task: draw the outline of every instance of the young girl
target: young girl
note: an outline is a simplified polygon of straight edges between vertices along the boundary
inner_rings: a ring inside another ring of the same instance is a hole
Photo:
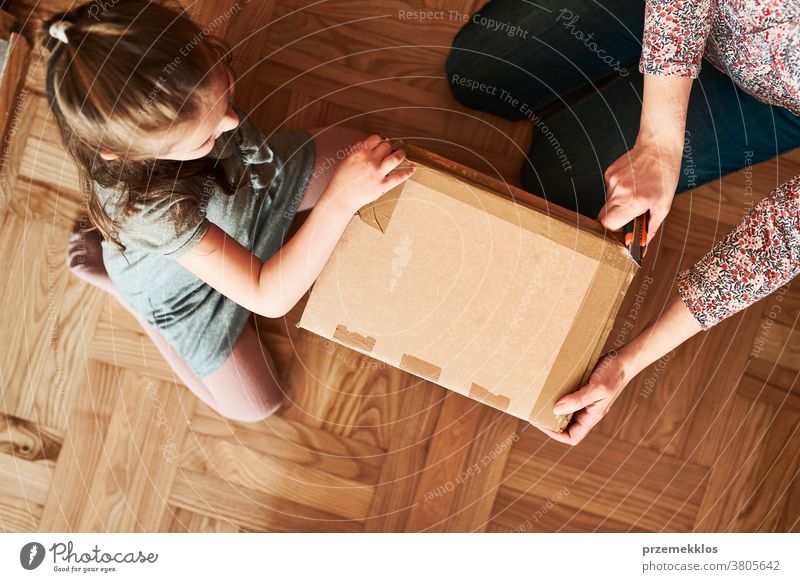
[[[413,168],[397,168],[406,155],[379,137],[341,128],[277,133],[267,140],[244,111],[234,105],[234,77],[227,52],[179,9],[141,0],[123,0],[98,10],[93,2],[45,21],[46,46],[51,52],[46,79],[47,94],[67,150],[78,165],[90,223],[71,234],[66,262],[76,275],[112,293],[136,317],[183,382],[201,399],[227,418],[245,421],[262,420],[280,407],[282,394],[270,356],[263,350],[249,318],[251,311],[267,317],[283,317],[312,285],[356,210],[410,177]],[[314,207],[304,224],[284,246],[284,238],[296,212]]]

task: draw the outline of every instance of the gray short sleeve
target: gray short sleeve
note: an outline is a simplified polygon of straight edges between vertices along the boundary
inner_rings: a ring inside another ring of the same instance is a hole
[[[127,248],[134,247],[150,253],[154,253],[173,258],[178,258],[195,246],[206,233],[210,224],[203,209],[192,205],[186,201],[181,201],[179,196],[167,194],[163,197],[148,201],[143,207],[126,215],[121,221],[120,242]],[[107,204],[106,209],[112,217],[116,214]]]

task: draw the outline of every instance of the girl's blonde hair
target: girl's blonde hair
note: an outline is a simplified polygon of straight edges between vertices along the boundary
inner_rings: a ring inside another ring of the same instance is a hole
[[[137,0],[119,0],[115,2],[90,2],[67,12],[56,14],[43,23],[43,44],[50,52],[46,75],[46,91],[66,149],[78,165],[91,230],[96,229],[121,250],[126,250],[115,235],[122,227],[118,219],[160,197],[173,196],[179,202],[176,228],[181,228],[180,219],[197,210],[203,194],[202,183],[211,176],[228,195],[236,191],[221,166],[212,157],[182,162],[151,159],[130,137],[142,133],[158,133],[200,115],[198,91],[211,83],[213,67],[222,62],[230,71],[230,53],[220,41],[203,33],[178,5]],[[95,191],[95,183],[119,190],[122,213],[113,218],[106,212]],[[116,160],[104,160],[99,153],[102,148],[118,156]],[[55,24],[58,36],[66,37],[66,43],[50,34],[50,27]]]

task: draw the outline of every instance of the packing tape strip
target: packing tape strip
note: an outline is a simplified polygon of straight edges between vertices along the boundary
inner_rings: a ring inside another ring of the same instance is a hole
[[[469,397],[475,400],[482,402],[499,410],[506,411],[510,403],[509,397],[495,394],[483,387],[475,383],[472,382],[469,393]]]
[[[596,362],[614,324],[614,318],[607,318],[606,324],[591,336],[579,341],[591,327],[597,312],[596,305],[607,306],[608,313],[617,313],[629,284],[638,268],[633,261],[624,279],[610,278],[610,270],[615,270],[614,266],[601,263],[598,268],[575,318],[540,393],[531,410],[529,420],[542,424],[556,416],[559,433],[566,427],[572,415],[554,415],[551,404],[560,397],[581,387],[588,379],[593,367],[589,366],[581,369],[575,368],[575,362],[587,361],[586,353],[590,351],[589,362]]]
[[[399,366],[400,368],[413,374],[437,383],[441,374],[441,368],[421,359],[407,353],[403,353]]]
[[[357,213],[360,219],[368,225],[383,233],[387,230],[398,201],[406,184],[406,181],[387,192],[377,199],[359,209]],[[405,163],[399,167],[409,166]]]
[[[333,334],[333,338],[345,345],[351,347],[370,353],[374,348],[376,340],[372,337],[359,334],[348,330],[346,326],[338,324]]]

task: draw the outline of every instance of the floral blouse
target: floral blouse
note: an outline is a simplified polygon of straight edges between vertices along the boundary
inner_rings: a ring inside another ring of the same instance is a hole
[[[647,74],[697,77],[703,56],[733,79],[738,86],[763,102],[783,107],[800,116],[800,1],[758,0],[647,0],[640,72]],[[752,304],[781,287],[800,273],[800,175],[787,182],[765,197],[746,214],[734,229],[694,266],[678,274],[677,283],[679,295],[704,330]]]

